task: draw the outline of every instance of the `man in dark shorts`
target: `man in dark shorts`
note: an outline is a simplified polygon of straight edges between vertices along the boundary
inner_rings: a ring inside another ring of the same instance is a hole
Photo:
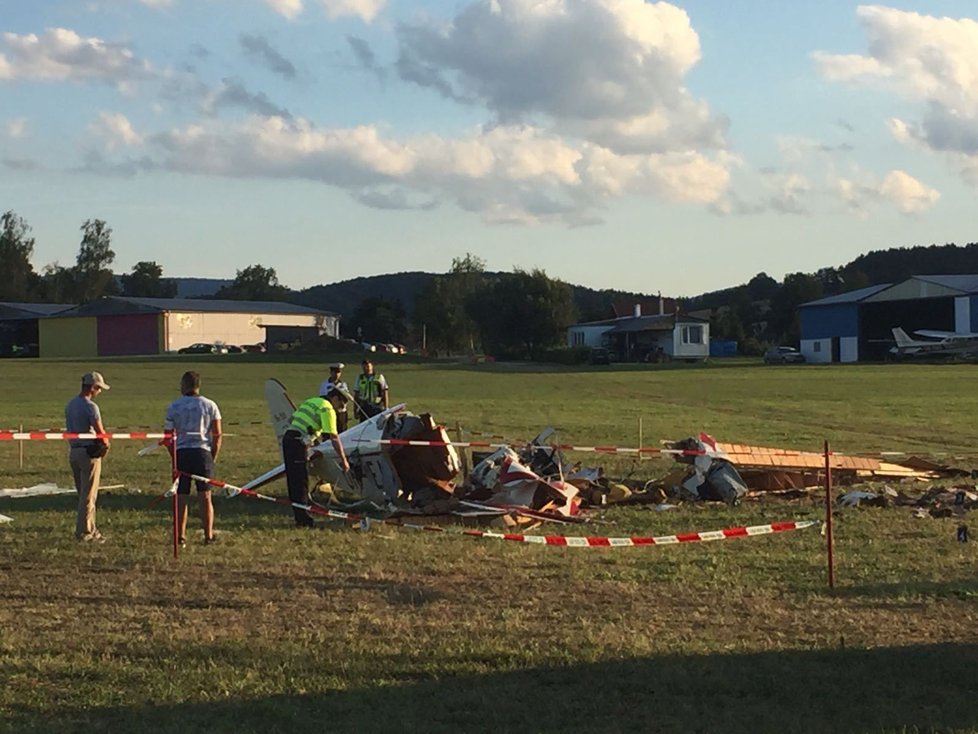
[[[167,410],[165,421],[165,430],[173,433],[174,439],[170,445],[171,451],[176,450],[176,469],[180,474],[178,480],[178,504],[179,544],[185,545],[191,479],[185,473],[209,478],[213,476],[213,465],[220,451],[222,439],[221,414],[216,403],[200,394],[200,374],[194,371],[187,371],[181,377],[181,389],[182,397],[174,401]],[[214,515],[209,483],[196,480],[205,545],[214,542]]]

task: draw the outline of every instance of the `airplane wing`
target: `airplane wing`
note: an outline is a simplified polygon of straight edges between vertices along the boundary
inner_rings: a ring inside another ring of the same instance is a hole
[[[958,336],[953,332],[944,331],[938,330],[932,330],[924,329],[912,332],[916,335],[932,339],[943,339],[954,336]]]
[[[957,340],[978,339],[978,334],[974,333],[964,333],[935,330],[919,330],[914,332],[915,334],[934,339],[952,339]]]

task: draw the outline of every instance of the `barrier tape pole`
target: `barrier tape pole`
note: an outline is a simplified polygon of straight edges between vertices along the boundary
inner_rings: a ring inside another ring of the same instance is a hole
[[[360,523],[363,529],[368,529],[371,522],[397,526],[419,531],[447,533],[477,538],[494,539],[531,544],[566,547],[639,547],[669,545],[697,542],[705,542],[778,533],[804,529],[816,525],[816,521],[793,521],[754,526],[736,527],[713,531],[695,532],[665,536],[596,537],[592,536],[530,535],[417,524],[394,518],[372,519],[366,516],[326,509],[277,499],[221,481],[197,475],[184,473],[187,477],[229,490],[234,494],[243,494],[265,500],[298,507],[337,519]]]
[[[828,440],[825,440],[824,446],[825,462],[825,477],[826,517],[825,521],[826,531],[827,565],[828,563],[828,584],[830,589],[834,589],[833,529],[832,524],[832,471],[829,446]]]
[[[179,494],[177,491],[176,483],[179,477],[176,462],[176,430],[165,432],[164,442],[169,441],[168,448],[171,455],[171,478],[174,483],[174,492],[172,501],[173,511],[173,556],[176,561],[179,557],[179,520],[178,516],[179,510]]]

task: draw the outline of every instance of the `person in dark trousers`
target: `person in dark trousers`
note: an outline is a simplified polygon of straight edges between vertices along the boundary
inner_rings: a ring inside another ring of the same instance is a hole
[[[175,445],[170,444],[171,451],[176,451],[176,471],[211,478],[213,474],[213,467],[221,448],[222,438],[221,413],[216,403],[200,394],[200,374],[194,371],[187,371],[182,376],[180,386],[182,397],[171,403],[167,410],[165,418],[165,430],[175,432]],[[202,481],[196,480],[205,545],[214,542],[214,516],[210,485]],[[178,477],[178,497],[179,543],[185,546],[191,478],[182,473]]]
[[[385,377],[381,374],[375,373],[374,366],[369,358],[364,358],[362,362],[362,372],[356,379],[354,397],[357,411],[362,419],[366,419],[378,414],[389,407],[389,389]]]
[[[104,542],[104,537],[96,526],[96,505],[99,489],[102,457],[108,452],[109,442],[103,439],[70,439],[69,460],[78,497],[75,533],[76,538],[83,541]],[[80,393],[65,406],[66,431],[70,433],[87,433],[106,434],[98,405],[94,402],[94,398],[110,387],[99,372],[88,372],[82,376]]]
[[[330,439],[336,452],[336,458],[343,473],[349,472],[350,467],[341,441],[338,436],[336,422],[336,409],[347,405],[350,399],[349,392],[335,386],[325,397],[311,397],[302,402],[294,412],[291,421],[282,438],[282,449],[290,502],[309,505],[308,478],[308,448],[322,440]],[[307,510],[293,505],[296,527],[309,529],[315,525]]]
[[[348,387],[342,378],[342,371],[345,366],[342,362],[330,364],[330,376],[320,385],[320,396],[325,398],[334,387],[339,387],[344,392],[348,392]],[[336,410],[337,427],[337,431],[341,434],[347,430],[349,417],[348,408],[345,404],[343,407]]]

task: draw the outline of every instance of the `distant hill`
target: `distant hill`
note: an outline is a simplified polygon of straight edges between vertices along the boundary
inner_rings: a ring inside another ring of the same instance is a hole
[[[409,319],[413,315],[415,300],[418,294],[435,276],[434,274],[414,271],[356,278],[331,284],[317,285],[295,293],[295,297],[289,300],[295,303],[310,307],[338,313],[345,318],[350,318],[358,305],[369,297],[381,297],[389,301],[400,301],[404,307]]]
[[[357,278],[327,285],[317,285],[296,293],[290,301],[295,303],[338,313],[345,318],[350,318],[358,305],[364,300],[371,297],[381,297],[389,301],[399,300],[405,309],[408,319],[412,318],[417,295],[434,279],[444,275],[416,271]],[[573,299],[578,308],[581,320],[587,321],[608,318],[613,315],[612,304],[622,301],[648,301],[652,296],[612,290],[598,290],[572,284]],[[486,277],[507,277],[510,273],[487,272]]]

